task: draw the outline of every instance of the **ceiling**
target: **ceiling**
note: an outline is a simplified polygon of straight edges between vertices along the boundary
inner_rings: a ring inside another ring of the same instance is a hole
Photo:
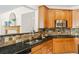
[[[79,5],[46,5],[49,7],[74,7]]]
[[[79,5],[45,5],[49,8],[53,8],[62,9],[79,9]],[[29,7],[34,8],[32,9],[37,9],[39,5],[29,5]]]
[[[0,5],[0,14],[6,12],[14,9],[20,7],[20,5]]]
[[[52,8],[63,9],[79,9],[79,5],[47,5],[47,7]]]
[[[35,10],[37,9],[39,5],[0,5],[0,14],[14,9],[20,7],[24,6],[25,7],[30,9]],[[45,5],[49,8],[55,8],[68,9],[79,9],[79,5]]]

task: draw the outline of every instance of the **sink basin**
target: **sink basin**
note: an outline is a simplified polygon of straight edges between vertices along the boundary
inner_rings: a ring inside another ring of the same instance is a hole
[[[32,45],[42,41],[43,40],[34,40],[24,43],[27,44]]]

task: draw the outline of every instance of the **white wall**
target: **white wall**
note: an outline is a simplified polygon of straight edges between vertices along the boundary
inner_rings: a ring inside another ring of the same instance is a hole
[[[35,21],[34,23],[35,19],[35,12],[28,12],[30,13],[23,14],[22,17],[22,26],[21,30],[22,28],[21,32],[23,33],[32,32],[33,29],[34,31],[34,25]]]
[[[37,33],[38,31],[38,22],[39,24],[38,19],[38,15],[39,17],[38,13],[38,9],[36,10],[35,11],[35,18],[34,29]]]
[[[21,19],[22,14],[28,13],[31,12],[35,11],[25,7],[20,7],[18,8],[17,8],[13,10],[7,12],[0,15],[0,20],[3,20],[1,22],[2,24],[0,26],[4,26],[4,22],[4,21],[8,21],[9,19],[10,14],[11,12],[15,13],[16,17],[16,25],[20,25],[21,27],[22,23],[21,24],[22,20],[22,17]],[[4,28],[4,27],[1,29],[1,30],[0,34],[4,34],[5,33]]]

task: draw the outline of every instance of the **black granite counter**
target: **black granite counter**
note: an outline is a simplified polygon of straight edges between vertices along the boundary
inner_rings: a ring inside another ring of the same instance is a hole
[[[79,35],[48,35],[48,37],[57,38],[79,38]]]
[[[21,42],[11,45],[3,47],[0,48],[0,54],[15,54],[25,50],[31,49],[31,46],[29,44],[25,44]]]
[[[4,47],[0,47],[0,54],[17,54],[25,50],[27,51],[27,50],[31,50],[32,47],[33,49],[33,47],[42,43],[48,40],[48,38],[38,38],[36,39],[35,39],[31,41],[27,41],[21,42],[11,45],[6,46]],[[32,44],[28,43],[31,42],[32,42]],[[37,40],[39,41],[36,41]],[[32,51],[30,51],[30,52],[31,52]]]

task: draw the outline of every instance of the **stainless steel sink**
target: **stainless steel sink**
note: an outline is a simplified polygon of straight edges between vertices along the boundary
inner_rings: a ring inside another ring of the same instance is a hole
[[[36,40],[38,39],[34,40],[24,43],[27,44],[32,45],[42,41],[43,40]]]

